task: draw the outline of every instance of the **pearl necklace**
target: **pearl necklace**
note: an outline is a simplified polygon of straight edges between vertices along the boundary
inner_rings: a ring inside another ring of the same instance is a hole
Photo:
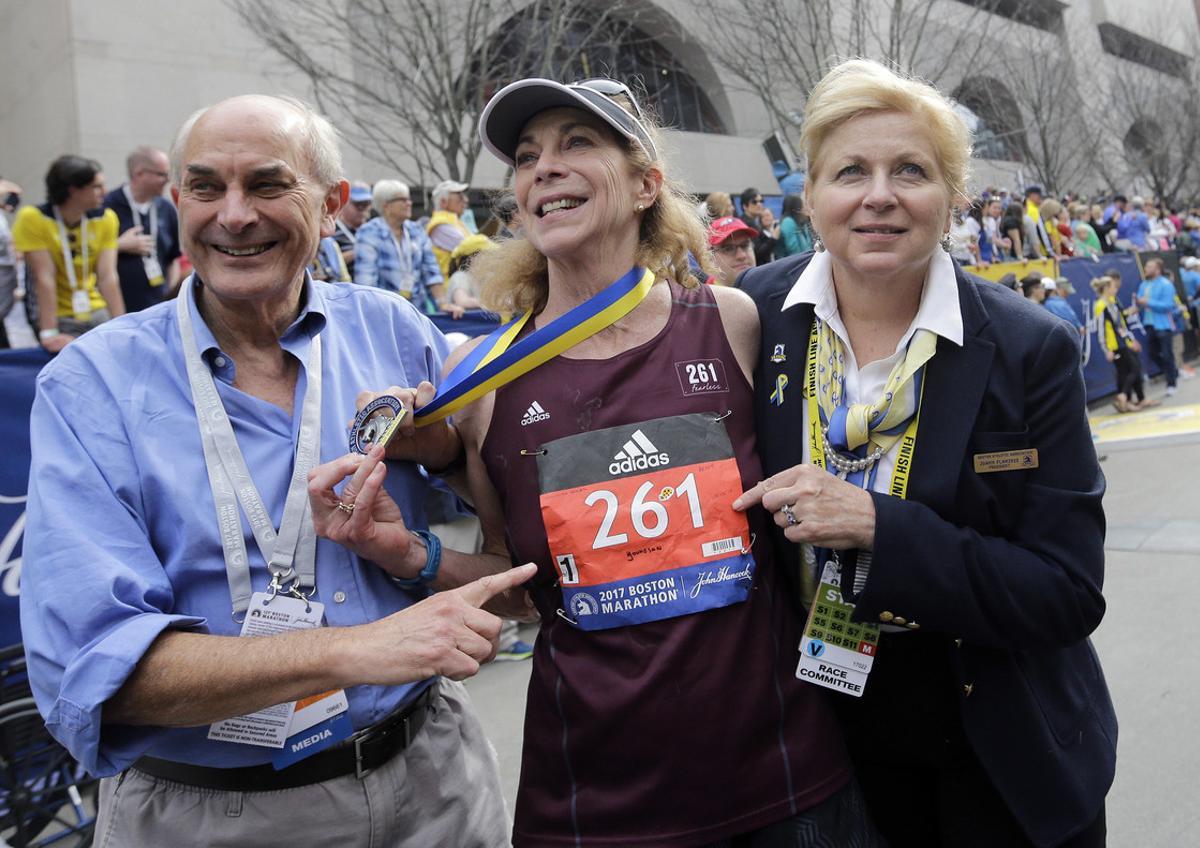
[[[845,479],[849,474],[868,470],[880,459],[883,453],[882,447],[877,447],[865,457],[849,459],[840,453],[831,443],[827,435],[829,426],[823,425],[821,429],[824,448],[827,459],[833,466],[841,479]]]

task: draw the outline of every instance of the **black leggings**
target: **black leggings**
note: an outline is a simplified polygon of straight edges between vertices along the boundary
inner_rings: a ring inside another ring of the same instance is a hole
[[[1127,347],[1114,352],[1114,361],[1117,377],[1117,391],[1132,401],[1135,396],[1138,403],[1144,399],[1143,375],[1139,355]]]

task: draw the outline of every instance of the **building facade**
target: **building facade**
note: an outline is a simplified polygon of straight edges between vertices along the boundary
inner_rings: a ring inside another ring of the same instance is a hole
[[[1171,105],[1189,100],[1199,34],[1195,0],[928,0],[904,4],[910,35],[882,53],[912,57],[915,71],[933,80],[960,103],[977,139],[976,187],[1046,181],[1057,191],[1154,190],[1142,164],[1153,159],[1164,169]],[[6,36],[0,61],[0,173],[25,187],[27,203],[42,201],[42,177],[51,158],[71,151],[99,159],[112,186],[124,179],[124,156],[137,144],[169,145],[174,131],[193,110],[228,95],[275,91],[311,99],[311,80],[268,47],[232,4],[218,1],[172,4],[142,0],[43,0],[0,5],[0,29]],[[781,82],[780,67],[759,86],[748,72],[737,38],[775,40],[774,49],[804,40],[762,15],[766,4],[711,0],[635,0],[637,49],[614,45],[600,71],[637,76],[658,111],[681,129],[669,132],[669,144],[687,188],[699,193],[717,190],[737,192],[751,184],[770,194],[778,190],[763,140],[774,134],[794,143],[805,96],[801,86]],[[890,0],[786,0],[792,10],[832,9],[829,54],[878,53]],[[367,181],[400,175],[421,186],[446,176],[430,165],[405,167],[403,156],[387,160],[361,144],[346,150],[346,176]],[[470,172],[473,188],[501,188],[508,178],[504,168],[484,153]],[[330,69],[353,76],[355,57],[331,54],[324,58]],[[497,38],[512,30],[514,18],[491,21]],[[449,12],[482,0],[444,0]],[[879,43],[862,38],[864,24],[872,26]]]

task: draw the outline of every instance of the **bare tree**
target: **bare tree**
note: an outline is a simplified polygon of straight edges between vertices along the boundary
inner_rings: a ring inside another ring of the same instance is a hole
[[[990,72],[1001,78],[1016,104],[1023,124],[1011,131],[1011,137],[1036,182],[1044,186],[1052,194],[1067,191],[1078,191],[1087,178],[1097,170],[1099,142],[1095,136],[1098,128],[1088,120],[1070,56],[1060,48],[1049,53],[1033,56],[1024,53],[993,56]]]
[[[439,0],[225,0],[284,66],[305,76],[318,107],[333,117],[349,143],[367,156],[390,167],[411,183],[428,186],[432,179],[449,178],[470,183],[481,146],[475,129],[488,97],[502,84],[527,75],[561,78],[575,73],[593,51],[603,53],[606,42],[636,31],[634,12],[621,0],[600,3],[572,0],[474,0],[450,3]]]
[[[919,75],[935,84],[972,66],[1002,23],[988,9],[1000,0],[980,0],[968,4],[949,0],[760,0],[754,4],[752,15],[740,0],[698,0],[698,12],[707,19],[714,56],[741,88],[759,98],[777,126],[797,125],[807,93],[833,64],[843,58],[864,56]],[[947,38],[947,26],[966,35]]]
[[[1125,62],[1121,73],[1114,74],[1113,93],[1113,124],[1125,130],[1116,134],[1121,140],[1124,156],[1132,178],[1143,180],[1157,197],[1170,206],[1195,196],[1199,175],[1195,161],[1200,154],[1200,111],[1193,95],[1200,80],[1194,67],[1189,68],[1186,79],[1180,79],[1153,69]]]

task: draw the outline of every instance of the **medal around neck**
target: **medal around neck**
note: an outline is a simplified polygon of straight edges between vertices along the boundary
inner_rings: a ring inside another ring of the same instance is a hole
[[[387,446],[397,433],[408,412],[399,399],[390,395],[382,395],[372,401],[358,413],[350,430],[349,447],[352,452],[366,455],[374,445]]]

